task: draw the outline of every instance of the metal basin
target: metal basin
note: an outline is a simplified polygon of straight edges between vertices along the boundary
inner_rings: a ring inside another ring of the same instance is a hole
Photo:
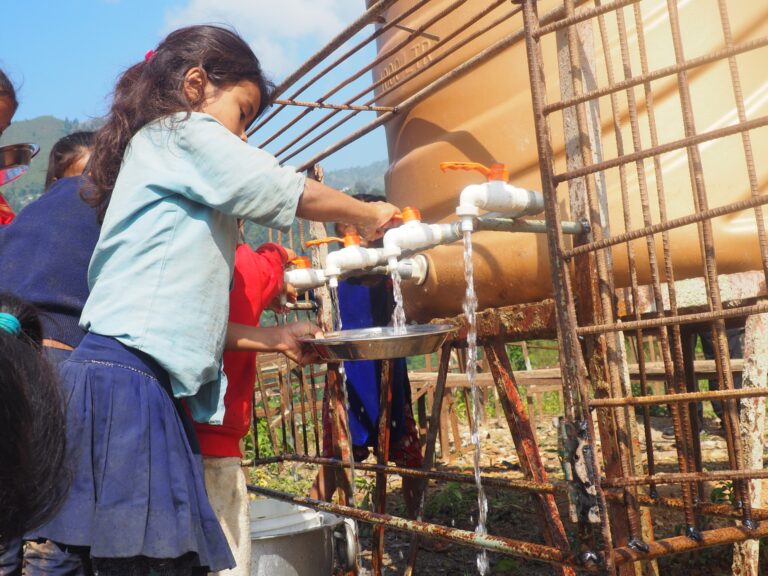
[[[393,327],[375,327],[362,329],[346,330],[326,333],[324,338],[313,339],[309,338],[301,339],[302,343],[316,352],[324,360],[365,360],[386,359],[428,354],[437,351],[455,327],[444,324],[408,325],[404,333],[396,334]]]
[[[0,186],[7,184],[15,180],[21,176],[27,171],[32,158],[39,152],[39,146],[35,144],[14,144],[0,147]]]

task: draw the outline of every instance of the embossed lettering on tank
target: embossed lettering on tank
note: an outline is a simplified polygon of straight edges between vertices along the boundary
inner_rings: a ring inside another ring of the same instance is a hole
[[[432,53],[426,54],[434,43],[428,39],[424,39],[410,45],[399,52],[383,66],[381,79],[386,79],[383,85],[383,89],[388,90],[403,80],[426,67],[432,60]],[[400,69],[405,65],[405,69]]]

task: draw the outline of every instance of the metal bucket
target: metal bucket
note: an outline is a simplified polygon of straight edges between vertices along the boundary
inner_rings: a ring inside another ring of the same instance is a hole
[[[348,549],[348,543],[354,540],[354,534],[343,518],[304,507],[271,499],[253,500],[250,507],[252,553],[251,576],[332,576],[335,560],[346,566],[350,558],[354,561],[356,551]]]

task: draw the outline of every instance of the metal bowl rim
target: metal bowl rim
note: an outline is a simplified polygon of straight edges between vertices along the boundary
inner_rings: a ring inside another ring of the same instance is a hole
[[[404,340],[408,338],[434,336],[443,334],[447,334],[456,330],[455,326],[448,324],[421,324],[406,326],[406,328],[418,328],[421,330],[399,334],[385,334],[356,339],[352,338],[338,337],[343,331],[329,333],[332,337],[316,338],[299,338],[300,342],[318,345],[323,345],[346,344],[358,342],[369,342],[399,340]],[[391,328],[389,327],[368,327],[370,328],[353,329],[345,332],[368,330],[376,328]]]

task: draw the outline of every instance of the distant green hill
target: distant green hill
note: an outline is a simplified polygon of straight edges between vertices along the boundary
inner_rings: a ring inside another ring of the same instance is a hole
[[[83,124],[77,120],[62,120],[49,115],[30,120],[15,122],[5,131],[0,139],[0,145],[16,143],[32,143],[40,145],[40,151],[33,160],[29,172],[18,180],[2,188],[1,192],[6,197],[13,208],[17,211],[41,194],[44,186],[48,157],[53,144],[62,137],[75,131],[93,129],[96,122],[91,120]]]

